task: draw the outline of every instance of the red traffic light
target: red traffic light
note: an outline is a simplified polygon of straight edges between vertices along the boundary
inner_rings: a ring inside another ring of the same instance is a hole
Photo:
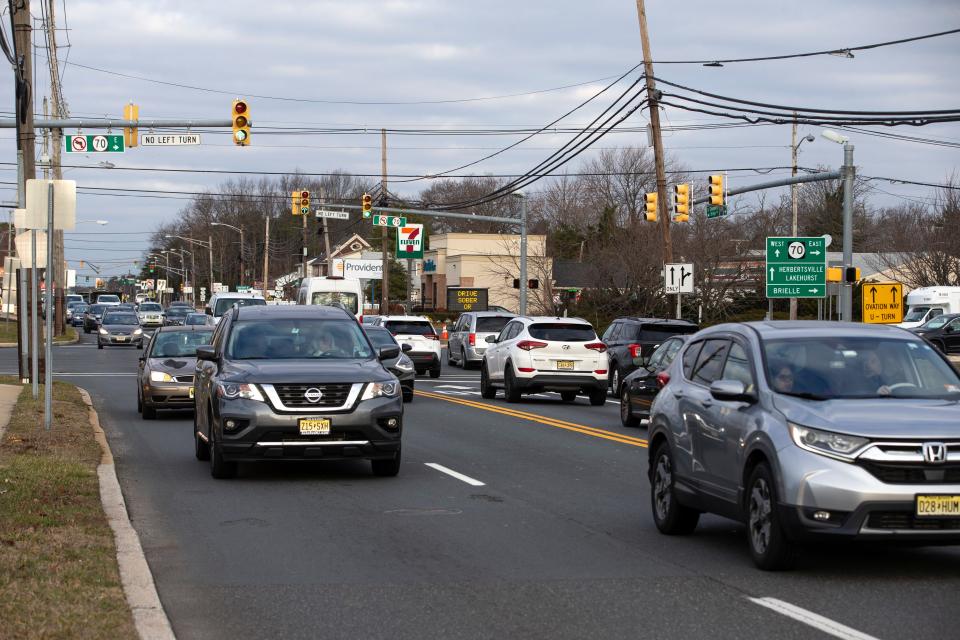
[[[309,198],[309,194],[310,195],[308,191],[302,191],[301,194],[301,198]]]
[[[234,105],[234,112],[237,114],[244,114],[247,110],[247,106],[245,102],[241,101],[237,101]]]

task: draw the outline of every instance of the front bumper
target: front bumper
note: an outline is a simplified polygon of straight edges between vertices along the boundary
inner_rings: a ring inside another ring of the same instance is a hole
[[[960,518],[916,517],[916,496],[921,495],[960,495],[960,484],[952,483],[895,484],[883,482],[863,467],[805,451],[795,446],[789,446],[779,451],[779,466],[782,471],[782,503],[780,513],[789,536],[796,539],[839,538],[852,538],[909,543],[960,544]],[[829,511],[832,517],[826,522],[813,519],[814,511]]]
[[[608,382],[605,375],[599,378],[586,374],[566,374],[542,373],[526,374],[520,372],[515,375],[516,385],[525,392],[554,391],[582,391],[586,393],[593,391],[601,391],[606,392]]]
[[[150,382],[142,385],[143,393],[143,403],[151,408],[177,410],[194,410],[194,399],[192,395],[193,383],[158,383]]]
[[[322,409],[311,413],[277,413],[266,403],[248,400],[219,400],[217,440],[224,459],[236,461],[342,459],[354,458],[377,459],[392,459],[401,446],[403,408],[402,395],[391,398],[380,398],[357,402],[353,410],[346,413],[324,413]],[[303,436],[299,434],[298,419],[306,417],[322,417],[331,419],[331,433],[327,436]],[[221,427],[230,419],[240,424],[234,433],[227,431]],[[399,418],[400,426],[395,429],[386,428],[385,423],[389,418]]]
[[[125,346],[130,345],[142,345],[143,339],[142,334],[138,336],[118,336],[112,335],[105,336],[101,334],[98,334],[98,341],[100,344],[113,346],[116,345],[121,345]]]

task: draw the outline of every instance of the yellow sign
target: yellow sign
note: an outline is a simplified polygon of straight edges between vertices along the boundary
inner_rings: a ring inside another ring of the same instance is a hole
[[[902,284],[895,282],[885,282],[879,283],[865,282],[862,287],[862,317],[864,323],[901,323],[903,314],[903,297]]]

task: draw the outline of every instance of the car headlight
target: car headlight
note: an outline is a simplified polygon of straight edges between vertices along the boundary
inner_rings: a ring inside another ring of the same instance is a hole
[[[142,333],[142,329],[138,328],[139,329],[134,330],[133,335],[141,335]]]
[[[99,332],[102,335],[108,335],[109,332],[105,329],[100,327]]]
[[[252,384],[240,383],[222,382],[217,384],[217,395],[222,398],[230,400],[235,399],[244,399],[264,402],[264,398],[256,385]]]
[[[150,376],[150,380],[153,382],[174,382],[174,378],[166,372],[156,371],[151,371]]]
[[[398,369],[405,371],[409,371],[413,370],[414,366],[412,360],[408,357],[406,355],[402,355],[400,359],[396,362],[394,366]]]
[[[853,460],[858,452],[870,442],[867,438],[814,429],[795,424],[789,423],[791,435],[796,445],[811,452],[848,461]]]
[[[368,383],[360,400],[367,400],[379,397],[391,397],[396,396],[399,390],[399,384],[396,382],[385,382],[381,383]]]

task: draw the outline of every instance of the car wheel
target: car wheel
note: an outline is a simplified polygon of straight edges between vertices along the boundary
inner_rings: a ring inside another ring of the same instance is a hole
[[[653,458],[653,468],[650,481],[652,514],[656,525],[660,532],[669,535],[679,535],[692,533],[696,527],[699,519],[699,512],[683,505],[676,499],[674,487],[675,480],[673,472],[672,456],[667,443],[663,442],[658,447]]]
[[[90,330],[85,327],[84,328],[83,330],[85,334],[89,334],[90,332]]]
[[[620,414],[621,422],[624,427],[635,427],[639,426],[639,420],[633,416],[630,395],[628,389],[624,389],[620,397]]]
[[[416,369],[416,375],[422,375],[426,372],[425,371],[424,369]]]
[[[97,346],[99,347],[97,348],[102,350],[104,347],[102,343],[98,341]]]
[[[448,346],[447,353],[447,362],[448,366],[456,366],[457,364],[456,362],[453,358],[453,353]]]
[[[430,369],[429,374],[430,378],[435,379],[439,378],[441,374],[441,367],[438,361],[436,366]]]
[[[481,362],[480,393],[482,398],[490,400],[495,398],[496,394],[496,388],[491,385],[487,368],[486,362]]]
[[[139,343],[138,341],[137,348],[138,350],[142,350],[143,348],[143,344],[141,340]]]
[[[471,367],[466,357],[465,349],[461,349],[461,357],[460,364],[463,369],[466,370],[470,369]]]
[[[561,391],[560,396],[562,401],[567,403],[574,402],[579,392],[573,391]]]
[[[195,450],[195,455],[198,460],[203,461],[209,460],[210,454],[208,443],[199,436],[199,426],[197,422],[197,417],[195,412],[193,423],[194,430]]]
[[[144,402],[142,405],[142,409],[141,413],[143,420],[155,420],[157,416],[156,409],[150,406]]]
[[[621,385],[619,369],[616,364],[612,362],[610,365],[611,370],[610,377],[610,393],[615,397],[620,397],[620,383]]]
[[[142,413],[142,401],[140,393],[138,389],[137,396],[137,411],[138,413]]]
[[[747,532],[751,555],[758,568],[770,571],[790,568],[795,560],[794,549],[788,540],[779,519],[778,504],[775,485],[768,464],[761,463],[752,471],[747,487]]]
[[[516,382],[516,378],[513,369],[512,364],[508,363],[505,369],[504,376],[504,393],[506,401],[510,403],[520,402],[522,394]]]
[[[601,406],[605,404],[607,399],[607,389],[605,388],[590,391],[588,395],[589,396],[590,404],[593,406]]]
[[[403,390],[403,403],[409,403],[413,401],[414,395],[413,390]]]
[[[221,451],[213,435],[215,433],[211,427],[210,431],[211,437],[208,445],[211,476],[216,479],[226,479],[233,478],[237,472],[237,463],[234,461],[227,461],[223,459]]]
[[[388,459],[372,460],[371,463],[373,474],[379,477],[393,477],[398,475],[400,469],[401,459],[401,451],[399,448],[393,459]]]

